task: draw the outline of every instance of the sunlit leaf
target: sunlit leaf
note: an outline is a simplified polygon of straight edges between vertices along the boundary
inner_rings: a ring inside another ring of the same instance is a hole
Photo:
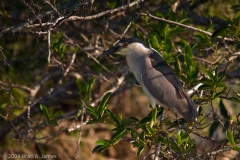
[[[97,141],[94,143],[97,145],[110,145],[109,141],[105,139],[101,139]]]
[[[182,70],[181,69],[180,61],[179,61],[178,57],[176,57],[174,63],[174,68],[177,75],[180,75]]]
[[[118,125],[120,124],[119,119],[117,117],[111,110],[108,109],[106,110],[114,122]]]
[[[133,30],[136,32],[134,32],[136,36],[137,37],[142,40],[144,40],[143,34],[139,31],[137,29]]]
[[[93,77],[89,79],[87,83],[87,89],[86,90],[89,97],[90,97],[91,93],[91,90],[96,79],[97,78]]]
[[[214,76],[211,70],[210,72],[208,69],[204,68],[203,67],[204,71],[204,72],[208,77],[210,79],[213,81],[214,80]]]
[[[124,134],[125,136],[124,132],[125,134],[126,128],[123,127],[121,128],[114,134],[113,133],[112,140],[121,138]]]
[[[150,40],[151,40],[152,47],[156,49],[160,48],[160,46],[158,40],[156,36],[152,36]]]
[[[137,129],[141,128],[142,125],[146,125],[146,124],[150,123],[151,119],[150,117],[146,117],[141,120],[140,121],[136,126],[135,128]]]
[[[93,149],[92,153],[97,152],[101,153],[110,147],[110,145],[99,145],[97,146]]]
[[[137,151],[136,154],[137,157],[141,154],[144,149],[144,146],[142,145],[143,146],[139,146]]]
[[[145,137],[145,131],[142,131],[140,134],[139,139],[144,145]]]
[[[47,107],[41,104],[40,103],[40,108],[42,111],[46,119],[49,121],[50,117],[50,115],[49,111]]]
[[[107,104],[106,104],[111,95],[111,92],[107,92],[109,93],[106,93],[98,107],[96,112],[98,116],[102,117],[105,110],[107,106]]]
[[[151,120],[154,122],[156,122],[157,114],[158,112],[156,107],[152,110],[151,115]]]
[[[227,138],[230,143],[230,144],[232,148],[236,145],[234,140],[233,133],[232,135],[231,131],[227,130],[226,133]]]

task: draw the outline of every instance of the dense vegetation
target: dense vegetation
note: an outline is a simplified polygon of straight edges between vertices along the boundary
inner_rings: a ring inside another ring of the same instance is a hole
[[[110,0],[106,1],[74,0],[24,0],[14,1],[2,0],[0,4],[0,76],[0,131],[1,145],[0,154],[6,157],[22,159],[37,155],[39,159],[43,155],[50,159],[180,159],[222,159],[227,157],[231,159],[239,159],[240,143],[240,63],[240,5],[238,1],[232,0],[227,1],[207,0],[184,1],[176,0],[154,0],[150,1],[138,0]],[[150,46],[161,53],[166,62],[172,67],[184,86],[185,91],[190,95],[198,108],[199,116],[198,121],[194,124],[188,124],[171,110],[166,110],[165,116],[160,122],[156,119],[163,111],[150,108],[148,98],[136,84],[136,80],[129,70],[124,57],[116,55],[108,57],[99,56],[102,52],[118,42],[120,38],[137,37],[143,40]],[[155,121],[154,127],[150,127],[150,121]]]

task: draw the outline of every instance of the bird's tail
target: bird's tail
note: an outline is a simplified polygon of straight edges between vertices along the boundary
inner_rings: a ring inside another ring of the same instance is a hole
[[[184,118],[187,122],[193,122],[197,120],[198,114],[196,106],[190,97],[185,93],[185,98],[188,104],[188,111],[183,114]]]

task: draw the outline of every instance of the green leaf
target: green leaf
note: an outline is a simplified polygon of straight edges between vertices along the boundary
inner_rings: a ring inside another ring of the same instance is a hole
[[[223,38],[226,31],[227,33],[227,31],[229,27],[230,26],[224,26],[219,28],[213,32],[212,37],[213,39],[217,37],[218,36],[223,36]]]
[[[111,95],[111,92],[107,92],[109,93],[106,93],[101,102],[99,106],[98,107],[96,112],[99,117],[102,117],[105,110],[107,106],[107,104],[106,104]]]
[[[82,105],[82,101],[81,101],[77,103],[78,109],[81,110],[83,109]]]
[[[238,20],[235,20],[239,22],[239,25],[236,26],[238,27],[234,30],[233,37],[237,37],[237,39],[240,33],[240,25],[239,27],[240,23],[240,18],[238,17]],[[240,12],[239,10],[239,15],[238,16],[240,16]]]
[[[160,47],[157,37],[153,35],[150,39],[151,41],[152,47],[156,49],[159,49]]]
[[[58,125],[57,121],[53,120],[49,120],[48,123],[48,125],[51,125],[58,126]]]
[[[86,106],[87,111],[91,112],[95,112],[95,108],[93,106],[89,105]]]
[[[136,36],[137,37],[142,40],[144,41],[144,38],[142,33],[135,28],[134,32]]]
[[[118,118],[117,117],[111,110],[108,109],[106,110],[110,117],[111,117],[115,124],[119,125],[120,123]]]
[[[110,145],[99,145],[97,146],[93,149],[92,153],[97,152],[101,153],[110,147]]]
[[[219,106],[220,108],[220,112],[223,116],[224,117],[227,119],[230,119],[230,117],[227,110],[222,101],[221,99]]]
[[[51,117],[55,117],[63,115],[62,114],[62,112],[60,111],[58,111],[52,115],[51,116]]]
[[[111,9],[115,8],[115,7],[117,3],[118,2],[113,1],[115,2],[112,2],[106,1],[106,5]]]
[[[180,135],[182,140],[183,140],[189,137],[189,134],[186,132],[180,131]]]
[[[116,131],[120,130],[124,128],[124,126],[120,125],[119,125],[115,128],[111,129],[111,131]]]
[[[97,120],[90,120],[86,123],[88,124],[92,124],[99,123],[99,121]]]
[[[235,5],[230,8],[237,11],[240,11],[240,5]]]
[[[233,149],[239,152],[240,152],[240,147],[238,147],[237,145],[233,147]]]
[[[218,99],[220,103],[219,96],[220,96],[226,92],[222,91],[217,93],[216,93],[213,98],[214,99]]]
[[[178,21],[178,22],[183,24],[184,22],[192,20],[189,18],[183,18]]]
[[[220,123],[217,121],[216,121],[210,126],[209,133],[209,137],[212,137],[214,132],[217,128]]]
[[[176,138],[177,144],[181,144],[181,139],[180,130],[177,135],[176,133]]]
[[[208,77],[210,79],[213,81],[214,80],[214,76],[212,72],[205,68],[203,68],[205,73]]]
[[[165,31],[166,25],[166,23],[162,21],[158,21],[158,25],[159,31],[163,37]],[[163,16],[158,16],[161,17]]]
[[[225,79],[226,76],[220,76],[219,78],[218,76],[216,83],[220,83],[221,81]]]
[[[207,84],[205,84],[201,85],[198,89],[199,90],[203,90],[212,89],[212,86]]]
[[[240,100],[238,98],[234,97],[228,97],[228,100],[235,102],[240,103]]]
[[[173,9],[170,9],[169,14],[169,20],[176,21],[176,13],[171,10]]]
[[[177,28],[169,29],[166,34],[168,35],[165,35],[169,38],[180,34],[181,33],[182,33],[186,30],[182,28],[177,27],[179,28]]]
[[[136,141],[135,141],[132,143],[134,148],[137,147],[143,146],[143,144]]]
[[[136,139],[137,137],[137,132],[136,131],[131,129],[130,131],[131,137]]]
[[[91,96],[91,90],[96,79],[97,78],[93,77],[89,79],[87,83],[87,89],[86,90],[89,97]]]
[[[62,39],[61,39],[63,35],[63,33],[59,32],[58,33],[54,35],[55,36],[51,39],[51,43],[52,45],[60,41],[61,43],[62,41]]]
[[[99,119],[99,117],[95,112],[89,111],[88,113],[94,117],[95,119]]]
[[[146,129],[150,135],[156,135],[156,133],[152,127],[149,126],[151,125],[146,125],[146,127],[145,125]]]
[[[142,145],[143,146],[139,146],[137,151],[136,154],[137,157],[141,154],[144,149],[144,146]]]
[[[126,118],[122,119],[121,124],[123,125],[127,125],[138,122],[140,121],[136,118],[134,117],[128,117],[130,118]]]
[[[86,108],[89,114],[93,116],[94,116],[95,119],[99,119],[99,117],[96,113],[95,108],[89,105],[87,105]]]
[[[165,52],[170,53],[171,52],[173,47],[172,42],[173,41],[169,38],[166,38],[165,41],[165,49],[164,47],[165,51]]]
[[[97,145],[110,145],[109,141],[105,139],[101,139],[97,141],[94,143]]]
[[[197,71],[195,67],[191,66],[190,65],[189,73],[192,78],[193,74],[194,76]]]
[[[231,132],[232,131],[227,130],[226,133],[227,138],[230,143],[231,147],[234,148],[232,147],[236,146],[233,135]]]
[[[47,107],[41,104],[40,103],[40,108],[42,111],[45,117],[49,122],[50,119],[50,115],[49,111]]]
[[[158,111],[156,107],[152,110],[151,115],[151,122],[152,120],[155,124],[156,122],[156,120]]]
[[[122,128],[124,127],[120,128],[115,134],[113,134],[112,139],[114,142],[114,140],[122,138],[125,134],[126,128]]]
[[[142,131],[139,136],[139,140],[144,144],[145,138],[145,131]]]
[[[210,30],[214,29],[214,27],[218,26],[216,24],[212,24],[210,25],[206,28],[206,31],[210,31]]]
[[[192,57],[192,49],[190,45],[186,42],[185,44],[184,53],[188,55],[190,57]]]
[[[213,100],[213,101],[216,106],[219,106],[220,104],[221,99],[218,97]],[[215,95],[215,97],[216,97],[216,96]]]
[[[205,34],[201,33],[198,33],[194,36],[197,38],[203,43],[204,43],[208,42],[208,38]]]
[[[181,67],[180,62],[178,58],[179,57],[176,57],[174,62],[174,66],[176,74],[179,75],[180,75],[182,71],[181,72]]]
[[[137,129],[141,128],[141,127],[146,125],[146,124],[150,123],[151,119],[150,117],[146,117],[141,120],[140,121],[136,126],[135,128]]]
[[[235,14],[234,19],[234,20],[238,20],[238,19],[240,16],[240,11],[239,11]]]

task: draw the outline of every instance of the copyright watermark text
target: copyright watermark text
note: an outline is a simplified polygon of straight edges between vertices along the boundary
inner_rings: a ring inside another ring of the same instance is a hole
[[[41,154],[43,155],[33,154],[3,154],[2,157],[4,159],[21,159],[19,158],[24,159],[37,159],[39,158],[44,159],[53,158],[57,158],[57,155],[47,155]]]

